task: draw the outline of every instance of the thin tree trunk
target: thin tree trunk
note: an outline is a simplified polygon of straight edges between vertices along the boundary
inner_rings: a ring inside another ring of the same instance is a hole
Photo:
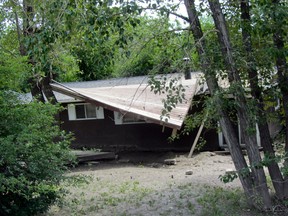
[[[23,9],[24,13],[23,22],[23,32],[24,36],[28,36],[32,34],[33,34],[33,27],[30,22],[31,21],[33,20],[34,14],[33,10],[32,1],[30,0],[23,0]]]
[[[228,144],[229,149],[236,169],[239,173],[244,170],[248,170],[247,164],[241,150],[240,145],[237,139],[237,136],[234,129],[232,124],[227,114],[223,108],[222,101],[218,93],[219,92],[219,88],[215,74],[211,73],[210,66],[211,62],[206,55],[205,51],[206,47],[205,40],[199,20],[195,6],[194,0],[184,0],[187,11],[189,17],[192,33],[194,38],[197,51],[200,58],[201,63],[201,67],[205,75],[205,78],[211,94],[214,95],[217,105],[217,110],[220,117],[220,125],[222,129],[225,138]],[[249,173],[245,176],[241,174],[239,176],[241,182],[249,204],[252,205],[253,203],[253,187],[252,189],[253,182]]]
[[[51,78],[48,76],[44,77],[43,77],[41,81],[42,90],[47,99],[50,103],[55,105],[56,103],[57,105],[57,101],[52,89],[51,85],[50,87]]]
[[[264,107],[264,102],[263,98],[261,94],[261,90],[258,83],[259,83],[257,71],[256,66],[256,62],[253,56],[252,44],[251,35],[252,28],[251,27],[251,22],[249,4],[249,0],[240,0],[241,13],[242,31],[242,37],[243,43],[246,53],[246,57],[248,64],[248,70],[247,68],[251,90],[251,93],[257,104],[257,113],[260,120],[258,124],[260,135],[261,144],[263,148],[265,154],[271,158],[275,158],[275,153],[272,145],[272,141],[270,137],[269,129],[265,112]],[[284,180],[280,170],[279,166],[274,159],[269,165],[268,163],[268,168],[277,197],[282,200],[284,197],[283,180]]]
[[[241,127],[244,128],[243,133],[244,139],[246,146],[247,152],[251,167],[252,173],[255,181],[255,189],[259,196],[254,198],[261,199],[263,204],[263,209],[272,209],[272,203],[267,184],[266,177],[264,172],[263,167],[257,167],[254,165],[261,165],[261,158],[257,143],[256,137],[256,133],[252,134],[248,133],[248,129],[256,126],[250,118],[249,120],[249,112],[246,101],[244,88],[241,84],[241,80],[233,58],[232,49],[225,18],[224,17],[219,0],[208,0],[212,12],[212,16],[216,27],[219,41],[226,68],[228,72],[228,78],[230,82],[230,85],[234,86],[235,90],[236,90],[234,96],[237,104],[236,108],[237,112],[240,122]]]
[[[49,73],[45,77],[41,77],[37,75],[35,75],[35,77],[30,79],[29,81],[31,88],[31,92],[33,97],[42,102],[45,102],[45,97],[50,103],[54,104],[58,103],[50,85],[51,78]],[[23,33],[24,37],[33,37],[35,33],[31,24],[31,20],[33,20],[34,14],[33,5],[31,0],[23,0],[24,17],[23,20]],[[20,51],[21,55],[26,55],[26,51],[23,44],[21,40],[20,28],[18,20],[18,16],[16,12],[15,13],[17,28],[18,38],[20,45]],[[35,62],[33,58],[33,54],[29,56],[29,63],[33,65],[35,64]]]
[[[14,15],[15,13],[15,17],[17,32],[17,36],[19,44],[19,51],[21,56],[25,56],[26,54],[26,50],[24,44],[23,45],[22,33],[19,22],[19,20],[17,12],[15,10]]]
[[[277,15],[276,9],[277,7],[281,7],[280,2],[279,0],[272,0],[272,19],[274,22],[273,37],[274,45],[278,52],[276,58],[276,63],[278,79],[280,89],[282,96],[283,105],[285,120],[285,131],[286,135],[285,142],[285,150],[286,156],[288,153],[288,67],[284,50],[284,31],[282,27],[282,26],[277,25],[279,22]],[[285,182],[284,189],[285,198],[288,199],[288,177],[287,174],[284,178]],[[288,167],[288,159],[286,159],[284,165],[287,169]]]
[[[31,92],[33,98],[37,98],[35,99],[44,103],[45,101],[44,94],[43,96],[42,90],[41,83],[39,83],[39,78],[30,78],[29,81]]]
[[[30,24],[30,20],[32,20],[34,15],[33,14],[33,8],[31,2],[31,0],[23,0],[23,9],[24,13],[23,18],[23,36],[27,38],[27,37],[31,37],[33,33],[33,29],[31,25]],[[42,90],[42,85],[40,81],[40,77],[36,75],[35,76],[30,78],[29,81],[32,97],[39,101],[44,102],[45,102],[45,99]],[[18,37],[20,45],[20,54],[22,55],[26,55],[26,49],[22,49],[21,45],[21,41],[20,32],[18,32]],[[30,53],[28,63],[34,65],[35,65],[35,63],[33,59],[33,57]],[[17,30],[21,29],[20,28],[19,24],[17,24]],[[15,16],[17,15],[16,13]],[[16,21],[17,23],[17,18]]]

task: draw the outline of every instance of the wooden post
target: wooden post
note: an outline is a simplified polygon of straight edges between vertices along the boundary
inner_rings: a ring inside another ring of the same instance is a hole
[[[177,129],[175,128],[173,128],[172,134],[171,134],[173,138],[177,135]]]
[[[191,158],[192,154],[193,154],[195,147],[198,141],[204,126],[205,118],[202,122],[197,134],[192,146],[188,156],[188,158]]]

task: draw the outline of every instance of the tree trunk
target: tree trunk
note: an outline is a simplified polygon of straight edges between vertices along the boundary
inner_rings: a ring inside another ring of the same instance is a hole
[[[56,103],[57,105],[57,101],[52,89],[51,85],[50,87],[51,78],[48,76],[44,77],[43,77],[41,81],[42,90],[47,99],[50,103],[55,105]]]
[[[29,82],[32,96],[33,98],[37,98],[35,99],[44,103],[45,101],[44,95],[43,95],[42,91],[42,87],[38,77],[33,77],[35,78],[30,78],[28,82]]]
[[[214,95],[217,105],[217,111],[220,117],[220,125],[222,129],[223,133],[228,145],[235,167],[237,171],[249,204],[252,205],[253,203],[253,187],[252,189],[253,182],[249,173],[245,176],[240,173],[244,170],[248,170],[247,164],[241,150],[240,145],[236,137],[237,137],[232,124],[227,114],[223,108],[222,101],[218,93],[219,92],[219,88],[216,77],[210,69],[211,62],[205,52],[206,47],[205,40],[199,20],[195,6],[194,0],[185,0],[184,2],[186,7],[190,22],[192,33],[195,41],[195,45],[201,62],[201,67],[205,75],[205,78],[211,94]]]
[[[257,113],[260,120],[258,124],[260,135],[261,144],[263,148],[265,154],[270,158],[275,158],[275,153],[272,145],[272,141],[270,137],[269,129],[265,112],[264,107],[264,102],[263,98],[261,94],[261,89],[258,83],[259,83],[257,71],[256,66],[256,62],[253,56],[252,44],[251,35],[252,28],[251,27],[251,22],[249,4],[249,0],[241,0],[240,3],[241,11],[242,33],[242,37],[243,43],[246,53],[246,60],[248,63],[248,70],[247,68],[251,90],[251,93],[257,104]],[[277,198],[282,200],[284,197],[283,178],[279,166],[274,159],[269,165],[268,163],[268,168],[272,181],[276,194]]]
[[[23,9],[24,13],[23,22],[23,30],[24,36],[28,36],[32,34],[33,34],[33,27],[30,23],[31,20],[33,20],[34,14],[33,10],[32,1],[30,0],[23,0]]]
[[[277,17],[277,7],[281,7],[280,2],[279,0],[272,0],[272,19],[274,24],[273,35],[273,39],[275,47],[277,50],[276,63],[278,79],[280,89],[282,96],[283,105],[285,120],[285,132],[286,136],[285,141],[285,150],[286,156],[288,153],[288,67],[286,59],[285,50],[284,35],[285,33],[283,29],[279,24],[279,17]],[[283,177],[285,181],[284,190],[285,198],[288,199],[288,177],[287,175]],[[288,159],[286,159],[284,164],[285,168],[288,168]]]
[[[247,130],[252,127],[257,127],[253,124],[253,120],[249,118],[249,112],[245,96],[245,92],[243,87],[241,84],[241,80],[233,58],[232,49],[228,31],[226,24],[226,21],[222,12],[221,7],[219,0],[208,0],[217,31],[219,41],[226,69],[227,69],[229,82],[235,89],[234,97],[237,104],[236,108],[240,123],[241,127],[244,128],[243,133],[244,141],[246,145],[247,152],[250,163],[255,185],[255,190],[258,194],[256,199],[261,199],[263,204],[262,208],[266,210],[272,208],[272,204],[271,199],[269,192],[263,167],[254,165],[261,165],[261,158],[257,143],[256,137],[256,133],[251,134]]]
[[[40,77],[39,75],[35,75],[35,77],[30,79],[29,81],[31,88],[31,92],[33,97],[42,102],[45,102],[45,97],[50,103],[54,104],[58,103],[50,85],[51,78],[49,72],[48,75],[44,77]],[[23,22],[23,33],[24,37],[31,37],[35,33],[31,24],[31,20],[33,20],[34,14],[33,6],[31,0],[23,0],[23,9],[24,13]],[[22,55],[26,55],[27,53],[22,42],[21,37],[20,28],[18,20],[18,16],[16,12],[15,13],[16,21],[18,38],[20,46],[20,54]],[[33,65],[35,64],[34,60],[33,59],[33,54],[29,56],[29,63]]]
[[[31,25],[30,26],[30,22],[33,18],[33,8],[31,2],[31,0],[23,0],[23,36],[27,38],[27,37],[31,37],[33,33],[33,29]],[[32,97],[44,103],[45,99],[42,90],[42,85],[40,81],[40,77],[38,75],[34,75],[36,76],[30,78],[29,81]],[[27,54],[27,50],[25,49],[21,39],[21,34],[19,30],[20,28],[18,21],[18,17],[16,12],[15,14],[17,27],[18,38],[20,46],[20,54],[23,56]],[[33,56],[30,54],[28,57],[28,64],[36,65],[33,59]]]
[[[21,37],[23,37],[19,22],[18,14],[16,10],[14,11],[15,17],[15,19],[17,31],[17,36],[19,44],[19,51],[21,56],[25,56],[27,53],[25,47],[23,43],[23,38]]]

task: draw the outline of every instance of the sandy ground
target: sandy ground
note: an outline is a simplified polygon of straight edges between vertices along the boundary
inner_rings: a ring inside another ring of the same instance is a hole
[[[199,215],[200,209],[196,201],[203,188],[211,186],[219,186],[225,188],[236,188],[241,186],[238,178],[231,183],[225,184],[219,180],[219,176],[224,174],[228,170],[234,170],[234,166],[229,155],[210,153],[212,152],[203,152],[199,154],[195,154],[192,158],[187,158],[187,154],[183,153],[158,153],[144,152],[130,153],[120,153],[117,160],[109,161],[100,161],[99,164],[89,165],[81,165],[72,170],[73,174],[82,174],[90,176],[91,182],[87,185],[77,189],[73,188],[72,192],[67,203],[61,208],[53,207],[48,215],[144,215]],[[164,159],[176,159],[176,165],[165,165]],[[189,170],[190,175],[186,175]]]
[[[98,165],[86,166],[79,166],[73,171],[88,174],[97,175],[98,178],[105,179],[108,181],[118,181],[137,180],[145,186],[165,187],[167,184],[174,183],[194,183],[209,184],[210,186],[233,187],[240,187],[240,182],[236,179],[233,183],[225,184],[219,180],[219,175],[223,175],[228,170],[233,170],[235,169],[230,155],[218,154],[211,152],[203,152],[199,154],[195,154],[192,158],[187,158],[187,153],[175,153],[171,152],[167,153],[135,152],[132,153],[128,152],[120,154],[119,153],[118,160],[112,161],[101,161]],[[176,159],[176,165],[166,165],[164,161],[166,159]],[[192,175],[186,175],[186,171],[192,171]]]

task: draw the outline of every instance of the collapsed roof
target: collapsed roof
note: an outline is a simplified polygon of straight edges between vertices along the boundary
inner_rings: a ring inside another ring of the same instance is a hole
[[[116,79],[84,82],[62,83],[53,82],[51,85],[54,92],[59,92],[55,94],[57,101],[61,103],[82,102],[86,102],[101,106],[107,109],[120,112],[124,115],[127,113],[138,115],[146,121],[155,123],[175,129],[180,129],[189,110],[194,95],[201,91],[199,82],[202,73],[192,73],[192,79],[186,80],[178,74],[173,74],[162,76],[156,76],[155,80],[161,80],[165,77],[167,83],[173,79],[177,78],[177,85],[182,85],[185,89],[184,93],[185,95],[185,100],[175,106],[169,114],[169,117],[161,115],[164,108],[164,102],[167,98],[167,92],[155,94],[148,82],[149,78],[147,76]]]

